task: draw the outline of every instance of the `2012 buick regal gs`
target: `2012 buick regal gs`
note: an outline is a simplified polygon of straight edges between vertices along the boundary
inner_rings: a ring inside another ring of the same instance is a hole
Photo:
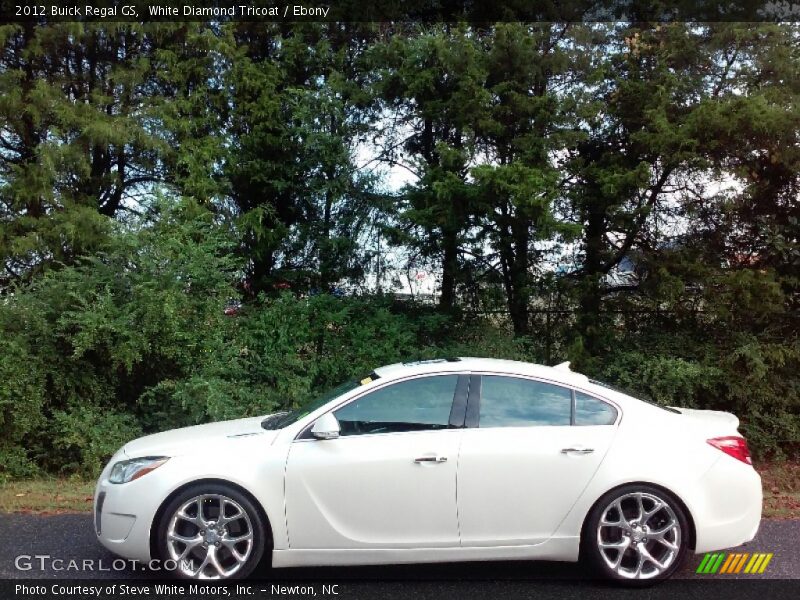
[[[95,529],[100,542],[117,555],[141,561],[174,559],[185,578],[245,578],[263,559],[276,567],[523,559],[587,561],[602,575],[625,582],[669,578],[690,552],[703,553],[735,546],[753,539],[760,523],[762,500],[761,484],[734,415],[715,411],[665,408],[649,404],[570,371],[567,364],[551,367],[500,360],[465,358],[398,364],[380,368],[359,381],[347,383],[295,411],[179,429],[136,439],[118,451],[100,476],[95,495]]]

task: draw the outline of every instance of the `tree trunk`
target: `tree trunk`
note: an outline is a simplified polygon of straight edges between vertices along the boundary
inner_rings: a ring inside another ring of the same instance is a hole
[[[600,340],[602,297],[601,281],[604,274],[603,263],[604,242],[606,221],[604,208],[599,202],[592,202],[589,209],[585,234],[585,244],[586,252],[584,281],[581,289],[580,310],[578,321],[578,330],[583,340],[585,350],[592,356],[596,356],[600,351]]]
[[[458,267],[458,245],[457,232],[447,228],[442,231],[443,238],[442,243],[443,249],[442,272],[442,283],[439,307],[444,312],[448,312],[452,310],[455,304],[456,271]]]
[[[37,162],[36,149],[40,142],[40,137],[30,111],[25,110],[22,115],[21,148],[19,160],[24,171],[34,166]],[[33,59],[32,53],[25,61],[25,65],[23,71],[24,75],[21,84],[22,97],[24,102],[28,103],[36,82],[36,76],[34,72]],[[35,219],[44,215],[44,208],[39,190],[26,194],[25,202],[27,214]],[[24,48],[28,49],[33,46],[35,35],[35,26],[31,23],[24,23]]]
[[[320,288],[323,293],[328,292],[333,279],[333,272],[336,261],[336,257],[331,255],[331,248],[330,241],[332,224],[332,213],[334,198],[334,194],[331,188],[335,175],[335,167],[332,165],[326,169],[326,177],[327,185],[324,196],[323,220],[321,242],[321,253],[319,265],[319,270]],[[335,115],[331,114],[329,122],[329,132],[332,137],[336,135],[337,127]]]
[[[529,317],[529,306],[530,296],[529,275],[528,271],[529,265],[528,249],[530,234],[527,220],[515,214],[512,223],[512,233],[514,242],[513,255],[513,261],[510,266],[510,276],[513,293],[509,299],[509,311],[516,336],[526,336],[530,334]]]

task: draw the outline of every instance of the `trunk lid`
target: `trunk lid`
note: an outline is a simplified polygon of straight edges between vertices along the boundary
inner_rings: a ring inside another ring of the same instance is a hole
[[[738,428],[740,421],[734,414],[722,411],[691,409],[679,407],[670,407],[676,410],[693,424],[703,430],[715,435],[739,435]]]

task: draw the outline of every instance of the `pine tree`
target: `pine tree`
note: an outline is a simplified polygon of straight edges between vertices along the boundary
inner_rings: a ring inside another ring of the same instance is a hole
[[[454,309],[457,286],[465,281],[461,271],[467,268],[464,258],[471,224],[474,220],[474,188],[468,181],[469,168],[474,164],[477,151],[476,132],[488,106],[488,95],[484,87],[487,74],[483,64],[477,32],[465,26],[453,27],[444,25],[421,31],[408,30],[396,32],[384,46],[373,49],[372,62],[379,73],[376,87],[385,104],[390,133],[386,138],[383,159],[391,165],[401,165],[415,174],[415,181],[404,190],[398,212],[401,235],[398,239],[413,246],[422,257],[435,260],[442,269],[439,307],[446,312]]]
[[[483,41],[486,46],[486,69],[489,74],[486,85],[490,98],[491,112],[479,131],[480,146],[486,158],[485,163],[472,169],[482,202],[480,239],[489,244],[499,259],[501,280],[514,332],[522,337],[530,333],[530,309],[535,271],[539,257],[535,242],[567,231],[552,209],[561,188],[556,156],[573,141],[564,107],[570,103],[557,88],[558,82],[566,82],[574,60],[572,48],[568,41],[572,29],[571,25],[506,23],[498,25]]]
[[[364,128],[368,102],[359,83],[366,76],[358,68],[365,32],[353,27],[330,24],[304,24],[283,28],[273,25],[239,23],[232,28],[228,60],[232,66],[226,76],[232,93],[231,104],[230,148],[224,171],[240,221],[253,291],[271,289],[274,285],[288,282],[299,289],[327,288],[341,279],[356,276],[362,267],[358,251],[359,233],[369,215],[370,179],[362,176],[355,162],[355,145]]]
[[[188,66],[189,56],[172,52],[182,43],[187,44],[187,25],[70,22],[60,23],[7,25],[0,27],[0,122],[0,259],[5,280],[26,279],[49,265],[69,263],[102,247],[108,230],[107,218],[122,217],[127,211],[141,212],[140,196],[151,194],[155,185],[188,181],[186,159],[194,153],[184,143],[207,138],[195,131],[201,121],[196,110],[182,116],[182,131],[168,111],[177,91],[163,84],[177,72],[204,82],[209,79],[208,62],[200,73]],[[188,36],[189,44],[200,38]]]

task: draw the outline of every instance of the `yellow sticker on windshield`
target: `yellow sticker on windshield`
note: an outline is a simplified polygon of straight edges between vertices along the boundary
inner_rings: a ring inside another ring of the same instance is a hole
[[[372,381],[371,377],[366,377],[360,381],[361,386],[362,385],[365,385],[371,382]]]

